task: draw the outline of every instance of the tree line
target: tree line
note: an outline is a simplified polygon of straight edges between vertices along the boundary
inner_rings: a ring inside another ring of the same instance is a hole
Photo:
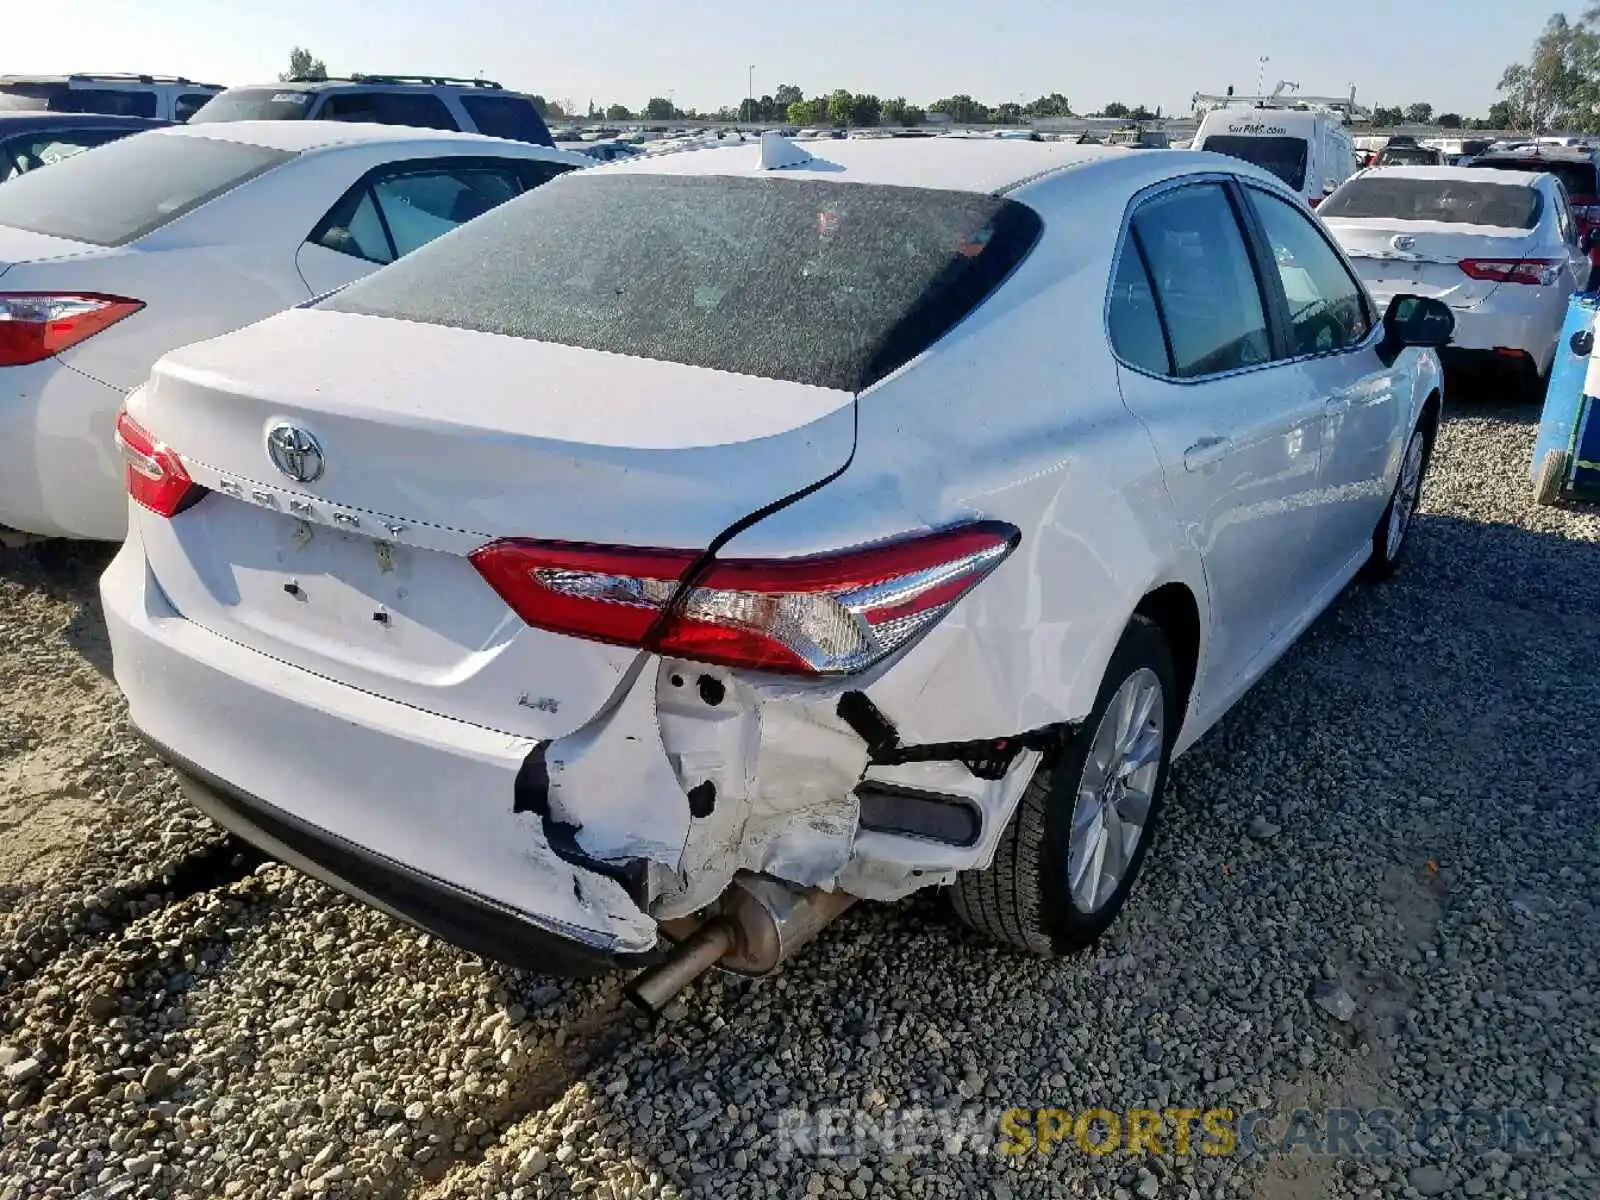
[[[944,114],[955,124],[1015,124],[1029,118],[1086,116],[1140,121],[1161,119],[1162,109],[1112,101],[1097,112],[1075,114],[1066,96],[1058,91],[1027,102],[1009,101],[991,106],[963,93],[936,100],[922,108],[901,97],[887,98],[840,89],[808,98],[800,87],[783,83],[773,92],[709,112],[678,108],[670,97],[653,97],[637,110],[620,103],[577,105],[536,95],[529,97],[546,119],[586,118],[613,121],[717,120],[804,126],[917,126],[931,113]],[[1592,26],[1600,16],[1598,5],[1575,24],[1559,13],[1552,17],[1536,43],[1530,64],[1508,67],[1499,85],[1506,98],[1492,105],[1486,118],[1472,119],[1450,111],[1436,116],[1431,103],[1373,108],[1372,125],[1385,128],[1407,123],[1462,130],[1561,127],[1592,131],[1600,128],[1600,31]],[[327,79],[327,67],[307,49],[297,46],[289,53],[289,70],[279,78]]]
[[[1552,15],[1534,44],[1528,62],[1508,65],[1498,85],[1510,126],[1538,131],[1600,132],[1600,23],[1600,5],[1588,8],[1577,22],[1570,21],[1563,12]]]

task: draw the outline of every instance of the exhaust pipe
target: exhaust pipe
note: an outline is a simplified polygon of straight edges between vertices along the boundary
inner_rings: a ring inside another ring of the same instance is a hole
[[[715,966],[741,974],[762,975],[775,969],[857,899],[840,891],[798,890],[773,879],[750,875],[738,875],[722,898],[721,910],[681,942],[667,960],[638,974],[625,988],[626,997],[652,1016],[657,1016],[671,999]]]

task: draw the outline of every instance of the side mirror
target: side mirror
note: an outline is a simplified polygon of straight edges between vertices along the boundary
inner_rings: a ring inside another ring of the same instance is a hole
[[[1580,247],[1585,254],[1591,253],[1595,250],[1600,248],[1600,226],[1591,226],[1580,238]]]
[[[1438,348],[1449,344],[1453,337],[1455,321],[1451,309],[1444,303],[1436,299],[1412,295],[1397,295],[1391,301],[1383,318],[1384,334],[1378,346],[1379,353],[1386,365],[1392,365],[1402,350],[1408,347]]]

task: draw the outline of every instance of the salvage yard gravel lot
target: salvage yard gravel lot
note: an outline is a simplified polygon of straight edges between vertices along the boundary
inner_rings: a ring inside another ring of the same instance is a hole
[[[652,1027],[622,1002],[618,976],[571,982],[509,973],[417,934],[233,843],[181,802],[173,778],[133,737],[112,684],[94,587],[105,550],[58,545],[0,555],[0,1197],[469,1197],[546,1195],[1252,1197],[1275,1200],[1362,1196],[1595,1197],[1600,1191],[1600,520],[1592,510],[1532,507],[1526,477],[1537,411],[1469,399],[1452,404],[1402,576],[1382,588],[1353,587],[1228,719],[1175,768],[1165,825],[1126,913],[1092,953],[1059,962],[1020,957],[964,934],[938,896],[853,910],[771,980],[704,979]],[[781,1130],[797,1111],[946,1109],[991,1121],[1009,1107],[1323,1110],[1337,1104],[1392,1107],[1406,1123],[1429,1109],[1516,1109],[1557,1132],[1541,1150],[1514,1157],[1441,1139],[1364,1161],[1307,1155],[1088,1155],[1071,1143],[1017,1157],[924,1139],[914,1150],[837,1158],[786,1152]]]

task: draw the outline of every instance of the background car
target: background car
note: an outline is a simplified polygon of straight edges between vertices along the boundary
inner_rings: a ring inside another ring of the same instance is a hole
[[[183,122],[221,90],[221,85],[196,82],[182,77],[139,74],[79,73],[64,75],[0,75],[0,111],[75,112],[150,118]]]
[[[589,159],[531,145],[471,135],[333,123],[245,122],[172,127],[105,145],[0,185],[0,439],[8,448],[7,466],[0,474],[0,525],[34,535],[119,539],[126,527],[126,506],[112,426],[125,393],[143,381],[156,358],[176,346],[214,336],[357,279],[497,205]]]
[[[1574,149],[1530,143],[1517,147],[1491,150],[1462,165],[1485,170],[1532,171],[1550,174],[1560,181],[1577,222],[1579,237],[1587,235],[1591,229],[1600,228],[1600,153],[1582,149]],[[1591,264],[1600,269],[1600,247],[1590,253]]]
[[[568,175],[331,297],[165,357],[119,421],[130,464],[131,534],[101,584],[116,668],[135,725],[182,772],[190,798],[232,831],[463,946],[537,969],[669,955],[632,993],[649,1008],[712,963],[763,971],[849,903],[949,883],[965,920],[1000,942],[1033,952],[1082,948],[1110,925],[1152,840],[1169,761],[1215,723],[1359,571],[1392,572],[1406,541],[1443,400],[1434,347],[1450,336],[1449,309],[1415,297],[1379,313],[1336,246],[1294,193],[1265,171],[1216,155],[983,139],[833,140],[818,157],[771,133],[761,143],[637,160]]]
[[[1400,168],[1373,168],[1354,177],[1326,202],[1320,213],[1381,305],[1400,293],[1427,295],[1448,303],[1456,317],[1454,343],[1442,353],[1456,365],[1514,371],[1541,396],[1571,293],[1585,287],[1590,269],[1575,219],[1555,175],[1503,170],[1492,173],[1467,167]]]
[[[541,114],[528,96],[509,91],[496,81],[433,76],[357,75],[342,79],[296,79],[273,84],[228,88],[193,115],[194,122],[202,124],[248,120],[328,120],[408,126],[478,133],[543,146],[555,145]]]
[[[90,114],[0,110],[0,182],[31,170],[57,162],[83,151],[132,134],[165,127],[169,122],[151,119]]]
[[[1410,166],[1443,165],[1444,157],[1441,151],[1413,143],[1407,144],[1398,144],[1392,142],[1377,153],[1373,165],[1380,166]]]
[[[612,141],[599,141],[578,144],[570,148],[601,163],[634,158],[642,153],[640,147],[627,143]]]

